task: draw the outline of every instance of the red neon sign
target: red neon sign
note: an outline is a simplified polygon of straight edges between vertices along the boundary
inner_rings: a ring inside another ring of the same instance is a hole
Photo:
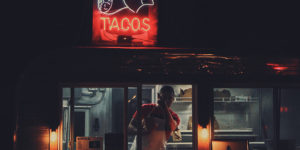
[[[157,28],[157,8],[156,4],[154,0],[113,0],[94,0],[93,23],[93,35],[92,40],[94,44],[105,45],[121,45],[125,43],[127,45],[148,46],[152,46],[156,44]],[[122,41],[122,39],[131,39],[126,41]],[[119,38],[124,37],[126,38]]]
[[[115,31],[128,32],[128,31],[132,32],[136,32],[140,31],[145,32],[149,31],[151,28],[150,23],[149,25],[150,19],[146,17],[142,19],[135,17],[131,19],[130,19],[127,17],[125,17],[121,19],[119,19],[116,17],[111,18],[107,17],[100,17],[100,19],[102,23],[103,30],[108,31]]]

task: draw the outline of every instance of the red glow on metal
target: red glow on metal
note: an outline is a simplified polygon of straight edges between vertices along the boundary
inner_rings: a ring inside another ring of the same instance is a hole
[[[286,112],[288,112],[288,107],[285,107],[284,110]]]
[[[288,67],[283,66],[279,64],[272,63],[268,63],[265,65],[271,66],[274,70],[279,71],[283,71],[288,69]]]
[[[279,64],[269,63],[268,63],[265,65],[272,66],[279,66]]]
[[[282,107],[280,107],[280,112],[283,112],[284,108]]]
[[[278,67],[273,67],[274,70],[283,71],[283,70],[287,70],[288,68],[288,67],[276,66]]]

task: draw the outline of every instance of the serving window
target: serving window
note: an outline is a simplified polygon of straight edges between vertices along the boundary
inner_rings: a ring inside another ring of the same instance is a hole
[[[124,120],[123,112],[124,100],[124,88],[114,87],[115,88],[107,87],[84,87],[80,88],[63,88],[63,121],[62,150],[68,150],[72,149],[76,150],[93,149],[105,149],[105,147],[111,147],[118,148],[122,149],[123,132]],[[116,141],[116,143],[112,143],[112,139]],[[117,142],[118,147],[114,146]]]
[[[128,149],[132,150],[141,149],[146,149],[152,147],[153,150],[155,148],[151,146],[152,142],[152,137],[161,141],[166,141],[165,148],[169,150],[176,149],[193,149],[193,135],[192,128],[193,124],[192,107],[192,85],[170,85],[174,90],[174,100],[170,107],[173,119],[178,123],[177,126],[176,132],[167,131],[170,129],[165,129],[165,127],[168,128],[167,118],[164,114],[162,109],[159,103],[160,98],[159,97],[160,89],[164,87],[164,85],[158,84],[146,84],[142,86],[142,96],[141,100],[139,104],[135,93],[137,92],[136,88],[129,88],[128,91],[129,100],[128,103],[128,124],[130,127],[130,121],[140,113],[140,117],[139,122],[141,126],[139,134],[128,133]],[[146,118],[150,118],[153,122],[153,124],[157,124],[158,127],[155,130],[156,135],[143,135],[143,126],[145,126]],[[177,137],[177,133],[181,135],[181,137]],[[139,105],[141,108],[135,107]],[[158,142],[159,143],[155,145],[162,144]]]
[[[167,85],[155,84],[144,84],[140,86],[115,86],[111,87],[95,86],[90,87],[88,86],[74,88],[70,87],[63,88],[62,101],[62,123],[61,128],[62,132],[61,137],[61,145],[59,146],[61,150],[72,150],[95,149],[105,150],[114,149],[121,149],[136,150],[141,149],[145,150],[145,145],[151,145],[152,140],[165,135],[165,139],[164,145],[167,150],[178,149],[193,149],[193,115],[192,85],[169,85],[174,91],[173,96],[171,100],[170,107],[165,107],[161,106],[159,101],[164,98],[159,96],[161,88]],[[147,124],[148,128],[156,129],[154,133],[152,139],[148,134],[144,134],[144,127],[149,116],[152,117],[152,126]],[[137,132],[131,132],[129,126],[134,117],[137,122],[136,126]],[[170,115],[175,123],[176,134],[171,127],[166,112],[170,112]],[[152,109],[149,111],[144,109],[145,106]]]
[[[299,124],[299,119],[292,114],[298,114],[299,102],[296,100],[299,96],[299,89],[293,88],[212,88],[213,103],[207,105],[208,111],[213,107],[213,113],[205,135],[208,139],[207,143],[201,138],[202,134],[205,128],[199,128],[203,120],[199,122],[202,116],[196,113],[207,113],[194,106],[200,107],[199,102],[206,100],[194,97],[193,91],[204,92],[201,90],[193,90],[194,86],[186,84],[184,85],[169,85],[175,92],[171,94],[170,113],[171,118],[176,124],[176,131],[180,129],[181,138],[176,138],[175,130],[171,130],[171,126],[161,106],[161,89],[167,85],[159,84],[138,84],[140,85],[103,87],[88,87],[90,86],[71,88],[72,87],[63,88],[62,103],[62,122],[60,127],[61,133],[59,150],[103,149],[104,150],[114,149],[145,150],[151,143],[151,137],[146,136],[144,126],[149,127],[146,120],[151,120],[153,125],[159,128],[154,135],[155,138],[166,136],[160,141],[165,141],[164,148],[168,150],[181,149],[188,150],[202,147],[207,144],[206,149],[216,149],[216,145],[225,146],[221,143],[244,146],[246,140],[246,145],[249,150],[276,150],[281,147],[293,149],[299,149],[299,137],[296,131]],[[136,131],[132,132],[131,127],[133,119],[135,122]],[[196,128],[194,123],[199,123]],[[199,111],[194,111],[195,107]],[[201,108],[205,108],[204,104]]]
[[[274,138],[273,101],[273,88],[214,88],[214,117],[213,115],[214,123],[214,140],[230,140],[234,141],[241,140],[249,141],[249,149],[273,149]]]

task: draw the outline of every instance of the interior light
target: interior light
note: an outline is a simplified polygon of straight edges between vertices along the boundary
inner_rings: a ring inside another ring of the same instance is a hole
[[[210,141],[209,129],[209,125],[208,125],[204,128],[200,125],[198,125],[198,150],[207,150],[209,149]]]
[[[203,139],[207,139],[209,136],[208,129],[206,128],[202,128],[201,132],[200,130],[200,135]]]
[[[15,132],[14,131],[13,140],[14,144],[15,143],[17,139],[17,136]]]
[[[55,142],[57,139],[57,134],[55,130],[53,131],[51,131],[50,138],[51,142]]]

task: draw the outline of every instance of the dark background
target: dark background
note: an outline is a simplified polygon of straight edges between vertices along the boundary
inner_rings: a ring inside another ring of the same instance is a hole
[[[296,4],[285,2],[262,2],[224,1],[184,0],[159,0],[160,19],[159,26],[159,46],[184,47],[215,48],[218,53],[226,55],[241,55],[287,57],[298,57],[297,52],[299,48],[299,34],[298,30],[299,26],[299,9]],[[7,1],[3,3],[2,16],[2,43],[4,44],[1,49],[1,73],[4,85],[2,85],[4,96],[2,100],[4,103],[2,108],[1,116],[5,134],[8,138],[2,143],[7,143],[11,148],[12,130],[15,125],[14,118],[14,100],[16,97],[15,93],[18,83],[29,64],[35,60],[41,55],[57,48],[66,47],[70,47],[78,45],[87,45],[91,34],[91,1],[85,0],[34,0],[24,1]]]

